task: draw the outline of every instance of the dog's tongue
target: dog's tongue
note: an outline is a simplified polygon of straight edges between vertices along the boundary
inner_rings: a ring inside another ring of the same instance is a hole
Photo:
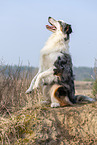
[[[57,27],[53,26],[46,25],[47,30],[48,29],[51,29],[55,30],[56,28]]]

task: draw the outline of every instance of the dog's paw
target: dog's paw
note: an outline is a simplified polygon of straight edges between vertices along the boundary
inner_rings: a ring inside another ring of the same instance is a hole
[[[33,91],[30,89],[29,89],[24,93],[29,94]]]
[[[51,103],[51,107],[53,108],[60,107],[60,104],[58,103]]]

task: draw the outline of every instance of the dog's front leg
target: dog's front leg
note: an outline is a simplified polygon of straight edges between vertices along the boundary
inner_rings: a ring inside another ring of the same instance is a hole
[[[50,75],[53,74],[53,69],[51,68],[45,71],[40,73],[37,77],[34,85],[33,88],[34,89],[38,87],[42,78],[46,78],[45,77]]]
[[[36,75],[32,80],[30,86],[26,92],[27,93],[33,92],[31,91],[35,88],[37,88],[35,87],[39,85],[38,84],[36,80],[40,80],[38,79],[40,78],[37,79],[38,76],[40,76],[40,75],[44,69],[43,68],[44,65],[43,64],[44,58],[42,54],[40,56],[40,65],[38,73]],[[36,85],[35,83],[36,81]]]
[[[38,75],[39,75],[40,71],[40,69],[38,72],[32,80],[29,88],[28,88],[26,92],[27,94],[32,92],[33,88],[34,85]]]

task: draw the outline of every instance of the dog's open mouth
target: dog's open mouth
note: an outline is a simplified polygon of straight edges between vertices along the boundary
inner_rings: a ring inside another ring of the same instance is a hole
[[[46,25],[46,28],[51,31],[55,31],[57,29],[54,25],[50,23],[51,25],[52,26]]]
[[[46,25],[46,28],[51,31],[54,32],[55,32],[57,28],[56,27],[54,24],[55,24],[56,20],[52,19],[54,18],[49,17],[48,20],[48,22],[52,25]]]

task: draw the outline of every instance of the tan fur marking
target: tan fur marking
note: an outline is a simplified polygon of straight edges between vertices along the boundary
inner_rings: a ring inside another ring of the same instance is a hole
[[[60,98],[56,96],[56,91],[57,93],[58,89],[62,87],[62,85],[54,84],[50,90],[51,100],[55,100],[57,101],[55,102],[60,104],[60,106],[65,106],[69,104],[72,105],[72,102],[71,104],[69,100],[68,102],[64,99],[66,99],[66,96],[61,96],[61,98]]]

